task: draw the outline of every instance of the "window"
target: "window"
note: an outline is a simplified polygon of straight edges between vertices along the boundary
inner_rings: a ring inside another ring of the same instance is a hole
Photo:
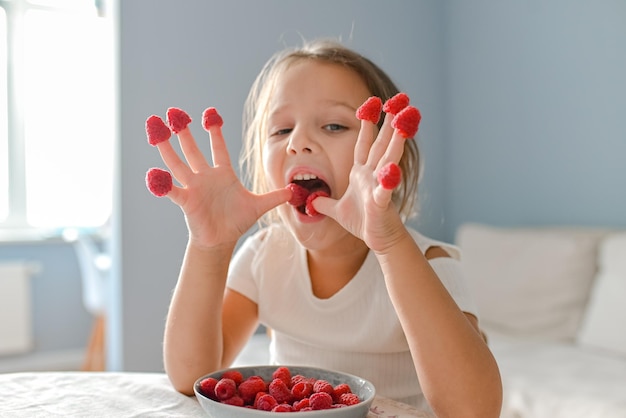
[[[108,18],[102,16],[102,3],[91,0],[0,0],[0,87],[4,86],[0,106],[0,128],[0,227],[6,229],[59,229],[67,227],[92,228],[102,226],[111,215],[113,177],[115,129],[114,116],[113,26]]]

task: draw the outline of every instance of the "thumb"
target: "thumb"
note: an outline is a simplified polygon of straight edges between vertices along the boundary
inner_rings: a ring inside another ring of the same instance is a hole
[[[311,203],[316,211],[322,214],[330,217],[334,219],[336,218],[336,206],[337,200],[327,197],[321,196],[316,197]]]
[[[265,213],[279,205],[287,202],[291,198],[292,192],[286,188],[279,189],[263,194],[257,195],[258,205],[257,203],[257,208],[259,212],[259,216]]]

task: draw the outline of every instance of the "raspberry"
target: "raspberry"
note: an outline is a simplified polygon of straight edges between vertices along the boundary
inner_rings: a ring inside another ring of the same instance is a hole
[[[310,405],[313,410],[317,410],[330,409],[333,403],[332,397],[329,393],[323,392],[319,392],[311,395],[309,399]]]
[[[257,376],[252,376],[242,382],[238,387],[239,394],[242,398],[246,404],[252,404],[254,401],[258,393],[267,391],[267,385],[261,377]]]
[[[312,203],[314,199],[320,196],[327,197],[329,197],[328,193],[325,192],[320,190],[321,191],[317,191],[310,193],[306,200],[306,214],[312,217],[313,216],[319,215],[319,211],[318,213],[313,206]]]
[[[305,381],[301,381],[293,385],[291,389],[291,393],[294,399],[300,400],[305,398],[309,396],[313,393],[313,384],[309,382]]]
[[[287,404],[279,404],[274,407],[271,412],[294,412],[294,408],[291,405]]]
[[[235,395],[237,390],[235,382],[231,379],[227,378],[221,378],[217,383],[215,387],[215,393],[216,397],[220,400],[225,400],[230,398]]]
[[[171,137],[171,130],[159,116],[155,115],[151,115],[146,121],[145,126],[148,141],[150,145],[155,146],[159,143],[166,141]]]
[[[333,387],[328,381],[320,379],[315,382],[313,386],[313,391],[316,393],[324,392],[329,394],[332,395],[334,390]]]
[[[172,131],[176,134],[184,130],[191,121],[191,119],[187,113],[182,110],[177,108],[172,107],[167,109],[167,120],[170,127]]]
[[[257,408],[258,402],[258,401],[262,396],[267,395],[269,395],[264,391],[260,392],[258,392],[255,396],[255,397],[254,401],[252,405],[255,408],[253,409],[260,409],[258,408]]]
[[[338,403],[346,405],[354,405],[360,403],[360,399],[359,398],[356,394],[352,393],[345,393],[341,395]]]
[[[288,203],[293,206],[298,207],[306,204],[306,200],[309,194],[309,190],[295,183],[291,183],[287,186],[292,192],[292,196]]]
[[[348,384],[342,383],[334,387],[332,395],[335,403],[338,403],[340,398],[342,394],[351,393],[352,393],[350,386]]]
[[[279,403],[290,403],[292,397],[291,393],[289,389],[285,383],[281,378],[275,378],[269,385],[268,390],[269,388],[269,394],[274,397],[275,400]]]
[[[383,106],[383,111],[394,115],[398,114],[402,110],[409,105],[410,100],[408,96],[404,93],[400,92],[391,98],[387,100]]]
[[[299,374],[292,376],[291,381],[291,385],[292,387],[296,385],[297,383],[304,382],[308,380],[309,379]]]
[[[244,402],[242,398],[238,395],[233,395],[232,397],[222,400],[220,400],[220,403],[236,406],[242,407],[244,406]]]
[[[232,379],[235,383],[236,385],[240,385],[243,381],[244,379],[242,373],[237,370],[227,370],[222,374],[221,378],[227,378]]]
[[[417,133],[419,124],[421,120],[421,116],[420,111],[416,108],[412,106],[407,106],[401,111],[396,115],[392,121],[392,127],[398,130],[399,133],[405,138],[413,138]]]
[[[303,410],[305,408],[310,408],[310,403],[309,398],[304,398],[304,399],[297,401],[294,402],[293,405],[294,410],[297,411]]]
[[[217,379],[209,377],[204,379],[200,382],[200,389],[201,393],[210,398],[210,399],[217,400],[214,389],[218,381]]]
[[[171,174],[167,171],[157,168],[150,168],[146,174],[146,179],[145,177],[146,184],[150,192],[157,197],[161,197],[167,195],[173,187],[173,183]]]
[[[382,109],[382,101],[379,97],[373,96],[367,99],[356,111],[356,117],[361,120],[367,120],[375,124],[379,122],[380,118],[380,114]]]
[[[209,107],[203,112],[202,121],[203,126],[205,130],[209,130],[211,126],[215,126],[222,127],[223,125],[223,120],[222,118],[214,107]]]
[[[283,381],[288,388],[291,383],[291,373],[289,369],[286,367],[283,366],[279,367],[274,371],[272,375],[272,379],[279,379]]]
[[[275,398],[271,395],[270,394],[266,394],[259,397],[256,402],[256,407],[258,410],[271,411],[278,403]]]
[[[379,183],[382,187],[386,189],[391,190],[395,188],[400,184],[402,177],[402,172],[400,168],[397,164],[391,162],[381,168],[377,174],[377,178]]]

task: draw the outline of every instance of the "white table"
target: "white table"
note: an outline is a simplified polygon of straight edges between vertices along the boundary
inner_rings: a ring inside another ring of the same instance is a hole
[[[14,373],[0,374],[0,418],[37,417],[149,417],[153,418],[166,417],[208,417],[195,398],[183,395],[174,390],[164,373],[95,372],[22,372]],[[428,414],[420,412],[409,406],[384,398],[376,397],[367,418],[431,418]]]

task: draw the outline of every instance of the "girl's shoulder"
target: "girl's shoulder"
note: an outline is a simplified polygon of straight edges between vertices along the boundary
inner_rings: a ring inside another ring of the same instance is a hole
[[[432,247],[439,247],[446,251],[453,259],[459,260],[461,256],[461,252],[459,247],[453,244],[438,240],[430,238],[422,234],[413,227],[407,226],[407,229],[423,253],[426,253],[427,250]]]

